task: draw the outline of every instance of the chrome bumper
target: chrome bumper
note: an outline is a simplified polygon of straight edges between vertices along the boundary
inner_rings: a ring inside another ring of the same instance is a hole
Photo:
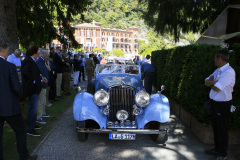
[[[167,130],[166,128],[162,130],[154,130],[146,129],[142,130],[134,129],[97,129],[81,128],[77,127],[76,130],[77,132],[82,133],[101,133],[105,134],[112,133],[116,133],[133,134],[167,134]]]

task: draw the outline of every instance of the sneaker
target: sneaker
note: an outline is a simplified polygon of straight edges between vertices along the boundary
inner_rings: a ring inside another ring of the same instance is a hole
[[[42,127],[35,125],[35,129],[41,129]]]
[[[27,132],[27,135],[35,136],[39,136],[41,135],[34,130],[30,132]]]
[[[42,115],[42,117],[49,118],[51,116],[49,115],[46,114]]]
[[[53,105],[50,103],[45,106],[50,107]]]
[[[48,122],[45,121],[41,118],[39,119],[35,122],[42,124],[46,124]]]
[[[218,160],[227,160],[227,156],[225,157],[219,156],[215,159]]]

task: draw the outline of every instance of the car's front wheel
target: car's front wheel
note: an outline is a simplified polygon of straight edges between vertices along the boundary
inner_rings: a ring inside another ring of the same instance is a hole
[[[79,141],[83,142],[87,140],[88,136],[88,133],[83,133],[77,132],[77,136]],[[77,127],[82,128],[86,128],[86,123],[88,122],[84,121],[81,121],[77,122]]]
[[[164,134],[150,134],[151,139],[155,142],[160,143],[158,144],[163,144],[168,140],[168,136],[166,131]],[[163,130],[165,127],[165,125],[159,123],[155,124],[157,123],[152,123],[154,124],[150,125],[150,129],[152,129]]]

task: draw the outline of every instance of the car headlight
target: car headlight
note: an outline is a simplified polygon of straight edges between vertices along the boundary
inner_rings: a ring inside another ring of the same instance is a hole
[[[109,94],[104,90],[102,89],[98,91],[94,94],[94,101],[97,105],[102,107],[103,106],[107,105],[109,101]]]
[[[148,93],[144,91],[141,91],[137,93],[135,97],[135,101],[137,105],[137,106],[141,107],[145,107],[150,103],[150,99],[151,99],[149,94]]]
[[[117,119],[121,121],[123,121],[127,119],[129,115],[127,111],[123,110],[119,110],[116,115]]]

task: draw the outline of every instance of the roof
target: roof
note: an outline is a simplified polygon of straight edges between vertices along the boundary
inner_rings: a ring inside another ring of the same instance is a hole
[[[229,8],[233,8],[240,9],[240,5],[228,5],[223,11],[217,18],[210,26],[202,35],[195,43],[199,44],[203,43],[219,45],[223,45],[221,44],[226,40],[234,37],[240,35],[240,32],[236,32],[228,34],[226,34],[227,23],[228,15],[228,10]]]
[[[102,28],[102,30],[108,30],[115,31],[119,31],[122,32],[120,31],[125,32],[133,32],[131,31],[121,29],[111,28]]]
[[[83,23],[75,26],[73,27],[78,28],[89,27],[96,28],[100,28],[102,27],[91,23]]]
[[[100,29],[105,30],[118,31],[122,32],[120,31],[125,32],[131,32],[133,31],[129,31],[127,30],[134,29],[138,30],[138,28],[136,27],[131,27],[125,30],[121,29],[111,28],[107,28],[100,26],[103,25],[99,22],[97,22],[93,20],[93,22],[89,23],[84,23],[77,25],[74,26],[74,28],[84,28],[88,27],[93,28],[102,28]]]

